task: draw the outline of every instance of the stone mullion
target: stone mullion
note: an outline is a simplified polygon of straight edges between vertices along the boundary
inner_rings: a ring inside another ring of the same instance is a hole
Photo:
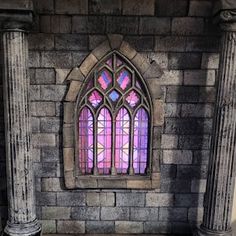
[[[24,236],[35,235],[40,232],[40,227],[36,219],[36,218],[33,183],[33,171],[31,155],[31,148],[30,137],[31,133],[30,122],[29,99],[29,78],[27,69],[28,57],[28,46],[25,32],[18,30],[11,30],[3,32],[4,63],[4,90],[6,137],[7,147],[7,166],[8,188],[9,210],[9,217],[7,226],[5,229],[5,235],[20,235]]]
[[[233,177],[234,159],[236,139],[235,135],[236,123],[236,92],[235,94],[236,86],[236,72],[235,68],[236,56],[236,32],[224,32],[222,40],[221,63],[220,62],[219,79],[217,89],[217,98],[215,110],[214,126],[211,147],[211,152],[209,166],[209,171],[207,185],[205,207],[203,223],[199,231],[199,235],[231,235],[231,231],[230,227],[233,189],[233,185],[234,181]]]

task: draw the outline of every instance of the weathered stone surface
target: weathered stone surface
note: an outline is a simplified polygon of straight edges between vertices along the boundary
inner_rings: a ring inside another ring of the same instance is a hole
[[[74,148],[63,148],[64,165],[64,169],[67,171],[71,171],[74,170],[75,160],[74,162],[75,154]]]
[[[189,16],[211,16],[212,12],[212,7],[213,3],[210,1],[201,1],[203,2],[195,1],[190,1],[189,12]]]
[[[42,191],[51,192],[57,192],[62,191],[63,184],[62,183],[61,179],[59,178],[42,178]]]
[[[85,222],[83,221],[66,220],[61,221],[60,219],[57,223],[57,233],[63,233],[67,234],[80,233],[82,234],[85,233]]]
[[[44,101],[59,101],[63,100],[63,99],[65,95],[66,90],[66,86],[64,85],[42,85],[41,88],[41,100]]]
[[[86,230],[88,233],[95,234],[111,234],[115,232],[115,225],[113,221],[87,221],[86,224]]]
[[[155,3],[155,1],[153,0],[140,0],[134,1],[124,0],[123,3],[123,14],[126,15],[154,15]]]
[[[42,52],[41,57],[41,66],[46,67],[65,68],[71,68],[72,64],[72,60],[71,53],[63,52]]]
[[[99,220],[99,214],[100,208],[98,207],[72,207],[71,217],[72,219],[85,220]]]
[[[173,194],[161,193],[147,193],[146,196],[146,206],[150,207],[169,206],[173,206],[174,202],[174,196]]]
[[[111,48],[109,43],[107,39],[106,41],[105,41],[100,45],[93,50],[92,52],[95,57],[99,60],[103,57],[109,52],[111,51]]]
[[[155,51],[173,52],[184,52],[186,47],[186,38],[182,36],[156,36],[155,39]]]
[[[164,221],[181,222],[186,222],[187,218],[187,208],[160,208],[159,216],[159,220]]]
[[[80,68],[80,69],[82,73],[85,77],[89,74],[90,71],[98,61],[96,57],[91,53],[84,61],[81,65]]]
[[[56,221],[54,220],[41,220],[42,228],[42,232],[45,233],[50,233],[48,234],[56,233]]]
[[[59,119],[60,118],[54,117],[44,117],[46,118],[41,118],[40,123],[40,130],[43,132],[48,133],[46,132],[51,133],[59,133],[61,128],[61,123]]]
[[[34,116],[54,116],[56,113],[55,103],[53,102],[31,102],[31,114]]]
[[[89,13],[92,14],[106,14],[119,15],[121,12],[121,0],[114,0],[111,2],[108,0],[100,0],[96,1],[90,1],[89,4]]]
[[[183,150],[164,150],[163,153],[163,163],[168,164],[191,164],[192,162],[192,153],[191,151]]]
[[[82,85],[82,82],[80,81],[71,81],[68,92],[67,93],[65,99],[65,101],[72,102],[73,102],[74,105],[74,101],[75,102],[79,92]]]
[[[130,217],[131,220],[134,221],[158,221],[159,215],[159,208],[131,208]]]
[[[57,0],[55,4],[55,12],[61,14],[84,14],[88,13],[88,8],[87,1],[85,0]]]
[[[69,69],[55,69],[56,73],[56,84],[62,84],[64,83],[66,78],[70,71]]]
[[[32,143],[34,147],[53,146],[57,145],[56,144],[56,141],[55,134],[39,133],[35,133],[37,134],[33,134],[32,139]]]
[[[127,207],[102,207],[101,210],[101,220],[129,220],[129,208]]]
[[[123,40],[123,35],[115,34],[108,34],[108,38],[110,45],[111,49],[119,49]]]
[[[154,109],[154,120],[153,122],[154,126],[162,126],[164,122],[164,102],[161,100],[155,100],[153,101]]]
[[[115,231],[116,233],[125,234],[139,234],[143,233],[143,224],[142,222],[138,222],[132,221],[134,222],[128,221],[116,221],[115,224]]]
[[[207,71],[201,70],[193,70],[191,71],[189,70],[184,72],[184,85],[197,85],[202,86],[206,85],[210,86],[214,86],[215,82],[215,71],[213,70],[205,70]]]
[[[73,148],[74,146],[74,129],[73,125],[67,126],[64,125],[63,130],[63,147],[68,148]]]
[[[58,193],[57,196],[57,205],[60,206],[85,206],[85,193],[81,192],[65,192],[61,193]]]
[[[145,199],[145,195],[142,193],[117,193],[116,196],[116,205],[119,206],[144,206]]]
[[[130,59],[130,60],[134,58],[137,53],[135,49],[130,46],[127,42],[123,41],[120,47],[120,52],[129,59]]]
[[[71,208],[69,207],[42,207],[42,217],[44,220],[49,219],[49,220],[56,219],[70,219],[70,214]]]

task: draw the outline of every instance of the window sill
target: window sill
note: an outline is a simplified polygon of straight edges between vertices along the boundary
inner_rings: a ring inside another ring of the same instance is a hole
[[[74,176],[72,172],[69,172],[65,177],[66,183],[66,187],[70,189],[135,189],[140,190],[149,189],[160,189],[160,173],[154,173],[150,176],[95,176],[91,175],[83,176]]]

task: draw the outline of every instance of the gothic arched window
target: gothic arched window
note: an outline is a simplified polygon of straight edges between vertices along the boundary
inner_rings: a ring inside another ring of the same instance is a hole
[[[78,97],[77,104],[77,119],[76,123],[77,127],[77,142],[76,146],[77,150],[77,161],[80,175],[145,175],[149,173],[150,169],[150,147],[151,121],[151,100],[145,83],[140,75],[132,65],[118,53],[113,53],[108,56],[95,68],[86,81],[84,86]]]

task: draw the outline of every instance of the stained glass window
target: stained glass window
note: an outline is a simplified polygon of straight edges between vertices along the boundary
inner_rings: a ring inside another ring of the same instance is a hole
[[[78,163],[79,173],[91,175],[143,175],[147,174],[149,167],[149,147],[148,149],[150,129],[151,104],[147,89],[143,80],[130,63],[119,54],[115,52],[108,56],[94,69],[94,73],[88,78],[80,98],[78,98],[78,117],[77,121],[78,131],[78,139],[77,143],[78,147]]]

